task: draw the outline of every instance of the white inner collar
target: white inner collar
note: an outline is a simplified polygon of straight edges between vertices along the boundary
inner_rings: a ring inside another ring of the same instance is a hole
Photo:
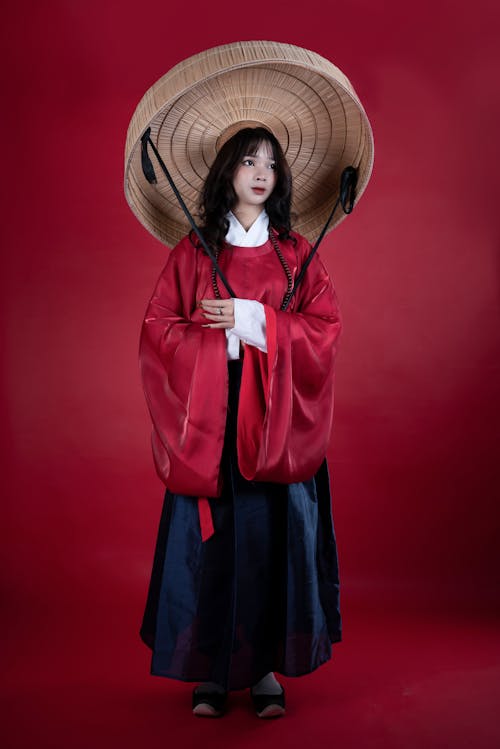
[[[252,225],[246,231],[231,210],[226,217],[229,222],[229,229],[225,238],[228,243],[236,246],[247,247],[259,246],[265,243],[269,236],[268,232],[269,228],[269,218],[264,208]]]

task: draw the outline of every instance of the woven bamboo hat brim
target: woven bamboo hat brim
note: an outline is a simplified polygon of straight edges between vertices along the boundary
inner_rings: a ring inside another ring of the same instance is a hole
[[[221,145],[238,130],[247,126],[264,126],[273,132],[282,147],[293,174],[293,228],[313,242],[321,230],[338,196],[340,174],[347,165],[358,169],[357,201],[361,196],[370,177],[373,161],[373,136],[367,116],[350,82],[338,68],[320,55],[293,45],[266,41],[244,41],[211,48],[176,65],[148,90],[138,105],[128,128],[125,158],[125,192],[128,203],[140,222],[154,235],[169,246],[175,245],[189,230],[189,224],[160,168],[155,164],[157,184],[149,184],[144,176],[141,164],[141,136],[151,127],[151,136],[189,210],[197,217],[198,198],[209,169]],[[333,228],[346,216],[339,207],[329,228]]]

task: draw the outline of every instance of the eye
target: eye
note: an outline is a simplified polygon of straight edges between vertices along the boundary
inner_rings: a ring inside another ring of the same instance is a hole
[[[253,166],[254,164],[254,160],[249,158],[247,158],[242,161],[243,166],[244,165],[249,166]]]
[[[272,170],[276,170],[276,163],[273,163],[269,165],[269,168]]]

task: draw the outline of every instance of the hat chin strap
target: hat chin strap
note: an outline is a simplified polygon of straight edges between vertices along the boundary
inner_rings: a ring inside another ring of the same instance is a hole
[[[324,236],[337,208],[340,203],[345,214],[350,214],[354,206],[356,188],[358,173],[357,169],[351,166],[347,166],[341,174],[339,195],[325,224],[312,250],[301,269],[290,295],[282,309],[286,310],[297,289],[304,276],[308,266],[312,260]]]
[[[214,254],[209,247],[193,218],[174,182],[163,160],[151,138],[151,128],[148,128],[141,137],[141,162],[144,175],[149,184],[157,184],[154,168],[148,153],[148,144],[150,145],[178,201],[190,224],[212,262],[216,271],[230,296],[234,298],[236,296],[220,267]],[[309,265],[318,249],[337,208],[340,203],[345,214],[350,214],[354,206],[358,173],[357,169],[352,166],[348,166],[341,173],[339,195],[325,224],[315,244],[296,279],[288,299],[282,309],[286,310],[304,276]]]
[[[157,180],[151,160],[148,153],[148,144],[150,145],[178,201],[190,224],[212,262],[223,284],[231,297],[235,298],[236,296],[219,265],[213,252],[209,247],[194,220],[174,182],[164,162],[151,138],[151,128],[148,128],[141,138],[141,162],[144,175],[147,181],[151,184],[156,184]]]

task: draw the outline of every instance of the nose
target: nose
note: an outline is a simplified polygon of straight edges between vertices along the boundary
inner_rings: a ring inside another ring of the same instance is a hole
[[[256,175],[255,175],[257,180],[262,181],[266,181],[267,177],[266,169],[265,166],[261,165],[257,167]]]

